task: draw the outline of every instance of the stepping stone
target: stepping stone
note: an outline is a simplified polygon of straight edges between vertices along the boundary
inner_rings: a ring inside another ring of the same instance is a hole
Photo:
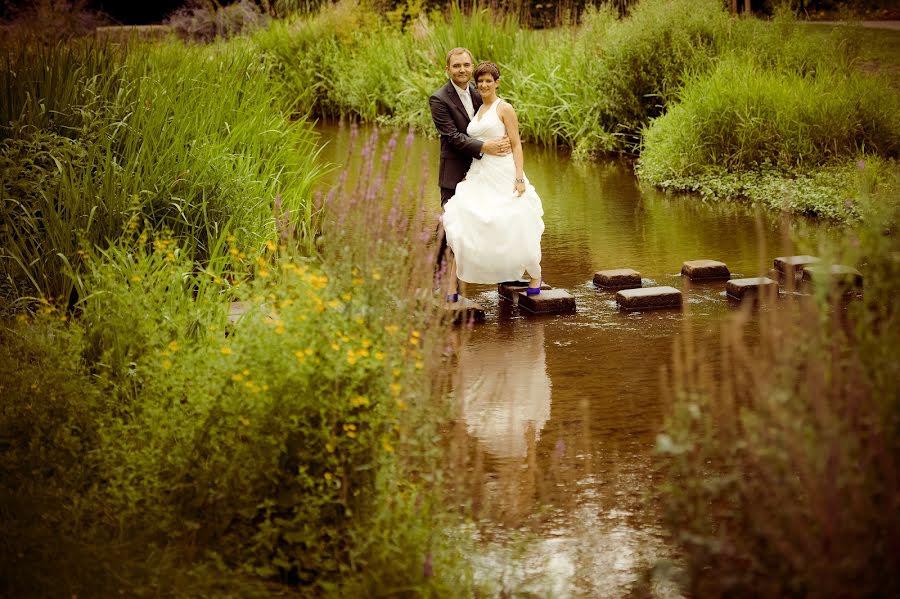
[[[484,322],[485,318],[485,310],[480,304],[460,295],[457,302],[444,302],[444,309],[452,313],[452,318],[454,323],[461,323],[471,321],[480,322]]]
[[[675,288],[668,286],[658,286],[623,290],[616,292],[616,300],[620,308],[631,311],[661,308],[678,307],[682,306],[682,292]]]
[[[847,294],[860,292],[863,287],[863,275],[856,269],[849,266],[836,264],[827,267],[820,264],[811,264],[803,268],[802,277],[803,284],[819,284],[829,282],[834,288],[838,289]]]
[[[796,256],[785,256],[775,258],[774,263],[775,270],[778,274],[779,278],[785,280],[798,279],[802,274],[804,267],[822,262],[818,257],[807,255],[798,255]]]
[[[687,276],[692,280],[705,280],[728,279],[730,276],[730,272],[726,264],[722,262],[711,260],[684,261],[680,274]]]
[[[778,293],[778,283],[774,280],[767,277],[755,277],[751,278],[733,279],[726,282],[726,293],[729,297],[740,300],[745,299],[757,299],[762,296],[767,296],[775,297]]]
[[[529,283],[528,281],[509,281],[498,284],[498,292],[499,296],[508,300],[513,301],[516,299],[516,294],[523,291],[528,287]],[[544,282],[542,282],[541,287],[542,293],[553,288]]]
[[[528,295],[523,291],[518,292],[518,306],[533,313],[566,313],[576,311],[576,306],[575,299],[566,291],[562,289],[549,289],[545,291],[542,287],[541,293],[536,295]]]
[[[229,324],[234,324],[247,312],[249,308],[244,303],[237,301],[232,302],[229,308],[228,320]]]
[[[625,268],[623,269],[617,269],[598,271],[594,273],[593,279],[593,283],[597,286],[608,288],[623,289],[640,288],[642,285],[640,272],[631,269]]]

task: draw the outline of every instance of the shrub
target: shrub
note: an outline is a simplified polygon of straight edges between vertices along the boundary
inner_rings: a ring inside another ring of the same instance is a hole
[[[842,251],[842,263],[863,262],[866,279],[865,297],[849,303],[823,285],[809,301],[781,301],[760,311],[758,331],[744,309],[722,331],[722,374],[714,378],[702,351],[685,340],[676,348],[671,378],[673,411],[656,445],[663,458],[664,483],[659,487],[666,523],[685,553],[688,591],[697,596],[847,596],[889,596],[897,594],[900,582],[893,563],[900,537],[897,518],[900,414],[897,383],[898,312],[892,299],[898,290],[897,238],[893,230],[899,214],[895,193],[877,193],[865,207],[864,219]]]
[[[0,105],[4,137],[0,144],[0,208],[5,226],[0,232],[2,269],[22,293],[69,298],[74,284],[66,273],[79,267],[78,253],[113,240],[140,221],[157,228],[168,228],[200,262],[205,260],[228,228],[246,244],[260,246],[271,225],[272,203],[278,193],[287,207],[304,216],[296,222],[307,252],[312,248],[314,232],[310,188],[317,176],[315,137],[303,120],[288,121],[274,104],[268,65],[261,63],[249,45],[236,43],[229,47],[187,48],[175,44],[133,48],[128,55],[83,43],[46,49],[30,47],[8,49],[11,68],[2,75],[8,92]]]

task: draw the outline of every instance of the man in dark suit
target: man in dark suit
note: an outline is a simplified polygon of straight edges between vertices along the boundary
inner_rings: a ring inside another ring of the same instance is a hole
[[[474,69],[474,60],[470,51],[464,48],[453,48],[447,55],[447,73],[450,81],[432,94],[429,100],[433,121],[440,135],[441,150],[439,172],[439,183],[441,190],[441,206],[455,194],[456,185],[464,179],[473,159],[479,159],[483,154],[504,155],[510,153],[510,145],[507,137],[492,139],[485,142],[469,137],[466,133],[467,126],[482,103],[481,97],[471,80]]]
[[[511,151],[508,137],[504,136],[482,142],[467,135],[466,130],[475,113],[482,104],[482,99],[475,85],[471,83],[475,65],[471,52],[464,48],[454,48],[448,52],[446,70],[450,80],[430,96],[429,100],[433,121],[440,135],[441,150],[440,154],[439,179],[442,206],[454,195],[457,184],[464,179],[473,159],[480,159],[484,154],[505,155]],[[446,238],[440,225],[437,234],[440,238],[436,269],[440,269],[446,249]]]

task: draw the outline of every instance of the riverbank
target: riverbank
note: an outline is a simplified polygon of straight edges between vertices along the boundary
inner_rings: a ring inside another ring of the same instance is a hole
[[[782,12],[770,21],[731,18],[719,3],[648,0],[635,6],[626,19],[606,9],[588,9],[579,26],[532,32],[484,11],[471,14],[452,13],[447,24],[420,18],[397,24],[350,2],[335,5],[310,18],[275,23],[253,40],[279,63],[285,89],[296,112],[324,117],[341,117],[406,127],[433,134],[426,98],[444,82],[443,57],[447,47],[468,46],[479,60],[489,58],[501,66],[501,95],[517,107],[526,141],[568,148],[576,158],[623,153],[638,157],[638,174],[648,183],[676,191],[698,191],[713,199],[741,198],[792,211],[845,222],[858,218],[853,166],[862,158],[890,162],[900,152],[900,127],[895,118],[900,100],[881,70],[860,66],[875,57],[887,64],[898,64],[893,30],[874,37],[856,27],[813,28]],[[695,89],[706,89],[737,63],[740,83],[720,88],[717,105],[708,108],[717,114],[716,129],[703,129],[710,119],[692,113],[674,130],[670,113],[688,106]],[[770,197],[775,188],[798,196],[790,202]],[[750,93],[772,96],[772,104],[753,112],[760,99]],[[836,111],[821,111],[822,88]],[[759,147],[748,154],[747,140]]]

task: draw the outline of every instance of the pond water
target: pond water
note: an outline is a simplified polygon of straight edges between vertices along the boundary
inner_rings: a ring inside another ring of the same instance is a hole
[[[659,514],[647,497],[654,480],[654,446],[668,406],[661,382],[676,340],[688,334],[711,349],[710,358],[715,373],[719,325],[736,307],[725,298],[723,282],[690,285],[678,275],[685,260],[712,259],[726,262],[734,277],[766,275],[775,257],[791,251],[786,240],[811,240],[822,232],[814,223],[782,220],[737,204],[706,204],[699,197],[669,195],[641,185],[626,162],[575,162],[557,150],[525,146],[525,170],[543,200],[545,231],[542,241],[544,278],[549,285],[567,290],[577,301],[577,313],[534,317],[498,297],[496,286],[469,286],[467,295],[486,307],[486,321],[470,331],[458,353],[456,393],[462,402],[463,417],[453,434],[464,439],[466,476],[460,477],[460,497],[475,516],[484,554],[476,560],[480,574],[536,596],[621,597],[631,592],[650,567],[670,561],[677,565],[677,554],[661,528]],[[644,285],[672,285],[685,293],[684,309],[627,313],[617,310],[614,293],[597,289],[591,281],[595,270],[631,267],[641,273]],[[439,142],[418,136],[408,140],[411,154],[423,167],[405,171],[411,185],[423,186],[439,214],[437,175]],[[348,128],[330,124],[317,126],[325,142],[322,158],[354,173],[355,154]],[[678,596],[676,586],[658,577],[648,585],[652,596]]]

